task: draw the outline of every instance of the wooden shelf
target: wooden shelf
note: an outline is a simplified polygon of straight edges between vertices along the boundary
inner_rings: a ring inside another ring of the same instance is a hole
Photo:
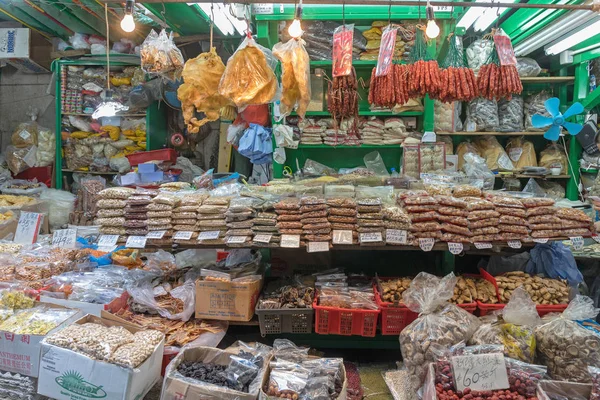
[[[383,149],[387,149],[394,148],[401,149],[401,144],[389,144],[375,145],[371,144],[351,145],[338,145],[336,146],[324,144],[304,144],[300,143],[297,149]],[[289,150],[294,150],[293,148]]]
[[[417,116],[421,116],[425,113],[422,111],[410,111],[398,113],[394,113],[390,111],[379,111],[363,110],[359,110],[359,116],[370,116],[393,117],[404,117]],[[327,111],[306,111],[306,117],[317,116],[326,116],[328,117],[332,115]],[[290,114],[292,116],[298,115],[295,112]]]
[[[376,60],[353,60],[352,62],[352,66],[355,67],[374,67],[378,64]],[[331,61],[333,60],[316,60],[314,61],[310,61],[310,66],[313,67],[331,67],[333,62]]]
[[[118,114],[114,116],[116,117],[145,117],[146,115],[145,113],[141,113],[139,114]],[[62,115],[71,116],[75,116],[92,117],[92,114],[80,113],[62,113]]]
[[[463,131],[465,132],[436,132],[436,135],[440,135],[444,136],[451,135],[476,136],[542,136],[546,131],[536,131],[514,132],[469,132]]]
[[[566,83],[574,83],[575,77],[573,76],[559,76],[551,77],[549,76],[545,77],[522,77],[521,80],[523,84],[532,83],[530,84],[543,83],[563,84]]]
[[[518,178],[526,178],[545,179],[569,179],[572,177],[569,175],[539,175],[519,174],[507,175],[503,174],[499,174],[499,177],[505,178],[509,178],[513,177]]]
[[[76,170],[62,169],[62,172],[75,173],[87,174],[92,175],[116,175],[119,173],[113,171],[107,172],[87,171],[80,171]]]

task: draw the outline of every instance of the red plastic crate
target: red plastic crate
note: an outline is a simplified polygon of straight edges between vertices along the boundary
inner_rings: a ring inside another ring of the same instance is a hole
[[[126,156],[129,161],[131,166],[136,166],[143,163],[154,161],[161,161],[164,163],[170,164],[172,165],[176,163],[177,159],[177,152],[173,149],[166,148],[168,149],[153,150],[135,153]]]
[[[35,179],[39,182],[46,184],[46,186],[51,187],[52,185],[52,166],[48,166],[44,167],[33,167],[29,168],[22,172],[13,176],[16,179],[27,180],[31,180]]]
[[[558,305],[537,305],[536,308],[540,317],[542,317],[547,314],[554,312],[557,313],[561,313],[567,308],[568,304],[560,304]]]
[[[348,336],[353,335],[358,335],[368,337],[375,337],[379,312],[378,310],[345,309],[333,307],[322,306],[318,305],[318,296],[314,297],[313,308],[315,311],[315,332],[319,334],[336,334]]]
[[[479,310],[479,316],[484,316],[497,310],[502,310],[505,306],[505,304],[498,303],[494,304],[488,304],[477,301],[477,306]]]
[[[472,314],[474,314],[477,309],[477,302],[472,302],[474,303],[468,303],[458,304],[459,307]]]
[[[375,300],[381,312],[381,329],[382,335],[399,335],[401,331],[418,317],[418,314],[412,311],[405,306],[383,301],[376,282],[374,282],[373,287],[375,294]],[[392,278],[382,278],[385,279],[394,279]]]

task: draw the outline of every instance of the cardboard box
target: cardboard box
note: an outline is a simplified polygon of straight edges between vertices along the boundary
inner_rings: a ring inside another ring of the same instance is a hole
[[[259,279],[251,282],[232,282],[210,281],[198,280],[196,283],[196,308],[195,317],[201,319],[208,319],[234,321],[250,321],[254,315],[254,309],[259,295],[262,288],[263,279]]]
[[[40,34],[28,28],[0,28],[0,42],[4,45],[0,47],[0,61],[4,61],[23,72],[30,73],[48,73],[50,70],[52,44]]]
[[[549,400],[557,398],[563,398],[567,399],[576,398],[580,398],[589,399],[592,391],[592,384],[587,384],[570,382],[547,380],[542,380],[538,382],[537,393],[537,397],[541,400]]]
[[[0,370],[13,372],[32,377],[38,377],[40,362],[40,356],[41,342],[47,335],[34,335],[16,334],[4,331],[0,331]],[[83,316],[81,312],[77,311],[74,315],[66,320],[48,333],[48,335],[70,324]],[[66,309],[66,307],[36,301],[35,306],[45,305],[54,308]]]
[[[185,381],[176,377],[166,372],[162,387],[161,400],[185,400],[208,399],[231,400],[255,400],[257,397],[257,393],[252,394],[242,392],[216,385],[206,384],[197,384],[190,380]],[[227,366],[230,361],[231,352],[210,347],[194,347],[186,349],[179,353],[169,365],[169,369],[176,369],[178,365],[185,361],[200,361],[206,363],[214,363]],[[264,376],[260,376],[260,381],[264,381]],[[268,360],[264,364],[269,365]],[[267,370],[263,369],[263,375]]]
[[[127,306],[127,301],[129,297],[128,293],[125,291],[120,297],[113,299],[110,303],[104,304],[96,304],[73,300],[56,298],[45,295],[40,295],[40,301],[53,304],[57,304],[66,307],[82,310],[83,314],[88,314],[100,317],[102,310],[106,310],[110,312],[116,312]]]
[[[164,340],[156,346],[153,353],[141,365],[134,369],[125,368],[102,361],[95,360],[71,350],[43,343],[38,386],[38,393],[51,398],[59,400],[105,399],[118,400],[142,399],[156,383],[160,378],[160,371],[164,344]],[[74,323],[81,324],[90,322],[102,324],[106,326],[122,326],[134,334],[141,329],[128,324],[124,324],[91,315],[87,315]]]

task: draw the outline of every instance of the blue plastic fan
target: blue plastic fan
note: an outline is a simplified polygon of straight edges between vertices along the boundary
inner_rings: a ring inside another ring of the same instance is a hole
[[[584,107],[578,102],[571,105],[565,113],[561,114],[559,110],[560,104],[560,100],[556,96],[545,101],[545,108],[552,117],[548,117],[538,114],[532,115],[532,125],[537,128],[541,128],[551,126],[549,130],[543,135],[546,139],[554,141],[558,140],[561,130],[561,126],[565,128],[572,135],[577,135],[582,129],[582,125],[576,123],[566,122],[568,118],[581,113],[584,111]]]

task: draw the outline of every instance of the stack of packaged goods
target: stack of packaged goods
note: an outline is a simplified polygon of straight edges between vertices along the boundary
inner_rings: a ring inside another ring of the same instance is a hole
[[[404,122],[401,118],[387,118],[384,123],[383,140],[383,144],[401,144],[408,135]]]
[[[491,200],[495,206],[495,210],[499,213],[499,218],[498,233],[502,232],[500,237],[496,240],[520,240],[529,235],[527,224],[525,208],[521,200],[513,198],[501,196],[495,196]]]
[[[292,198],[288,198],[280,201],[274,205],[275,210],[277,214],[277,222],[276,226],[281,234],[296,235],[302,235],[302,214],[300,210],[300,204],[298,199]]]
[[[445,207],[439,207],[437,199],[429,194],[425,191],[409,191],[398,198],[399,204],[404,207],[409,216],[411,222],[410,235],[410,242],[415,244],[415,239],[426,238],[432,238],[437,240],[441,239],[441,228],[438,222],[438,210]]]
[[[166,231],[164,237],[168,237],[172,236],[173,228],[172,217],[173,211],[180,203],[180,198],[168,193],[161,193],[152,199],[152,202],[147,207],[147,215],[148,219],[147,223],[149,232],[154,231]]]
[[[531,237],[536,238],[551,238],[562,237],[591,236],[592,232],[592,221],[591,217],[581,210],[570,208],[559,208],[553,207],[554,200],[546,198],[530,198],[521,200],[527,211],[528,225],[531,230]]]
[[[384,215],[384,223],[386,231],[389,230],[398,230],[409,231],[411,226],[410,218],[406,212],[399,207],[395,206],[386,206],[383,211]],[[387,244],[397,245],[403,243],[395,243],[387,242]],[[386,235],[387,238],[387,232]]]
[[[126,200],[127,204],[125,208],[125,222],[124,226],[126,230],[126,235],[137,236],[144,236],[148,234],[148,211],[147,206],[152,203],[152,198],[158,193],[156,192],[141,190],[136,192]]]
[[[567,237],[580,236],[584,236],[588,237],[592,235],[593,227],[592,218],[583,211],[583,210],[571,208],[558,208],[556,212],[557,217],[561,220],[561,235]]]
[[[180,202],[172,211],[172,217],[173,230],[176,232],[193,232],[189,239],[176,239],[176,243],[186,243],[193,244],[198,235],[197,221],[198,213],[198,209],[209,195],[198,193],[188,193],[180,197]]]
[[[251,229],[253,233],[253,245],[260,247],[278,247],[280,240],[280,234],[279,229],[277,226],[277,213],[276,213],[273,205],[273,201],[267,200],[263,202],[255,201],[253,208],[256,213],[256,217],[254,220],[254,224]]]
[[[100,233],[110,235],[126,235],[125,220],[125,216],[127,203],[127,199],[134,193],[133,189],[119,187],[117,188],[108,188],[103,190],[98,194],[100,199],[97,204],[97,217],[95,221],[96,225],[100,225]]]
[[[327,200],[327,204],[329,208],[329,213],[328,220],[331,224],[332,230],[351,231],[352,236],[351,243],[347,243],[344,240],[344,244],[358,244],[357,215],[357,206],[355,200],[348,198],[332,198]]]
[[[305,196],[300,201],[300,205],[301,219],[303,238],[305,242],[331,242],[332,238],[331,235],[332,225],[328,220],[328,214],[327,205],[325,199],[314,196]]]
[[[221,197],[212,197],[212,196],[205,199],[202,204],[198,209],[197,222],[196,227],[199,232],[210,232],[219,231],[219,235],[217,239],[213,239],[201,240],[200,244],[223,244],[225,243],[224,239],[227,229],[226,213],[228,209],[231,198],[223,196]]]
[[[365,122],[360,132],[360,134],[363,144],[375,145],[379,145],[383,144],[384,136],[384,123],[382,120],[375,117],[371,117],[370,119]]]
[[[300,142],[303,144],[323,144],[323,135],[325,131],[326,126],[316,123],[313,119],[307,119],[298,124],[301,134]]]
[[[382,201],[378,198],[365,198],[363,199],[357,200],[357,219],[359,238],[359,242],[361,246],[376,246],[385,245],[383,213]]]
[[[228,210],[225,212],[227,229],[225,240],[230,247],[241,247],[250,246],[253,234],[254,218],[256,215],[253,205],[255,199],[247,197],[239,197],[231,199]]]
[[[469,204],[464,199],[447,196],[437,196],[439,206],[438,210],[438,221],[443,232],[441,237],[443,241],[459,243],[471,241],[473,234],[469,227],[469,221],[466,217],[470,214],[468,210]]]
[[[341,145],[347,143],[349,139],[349,135],[347,130],[340,128],[327,128],[323,133],[323,143],[332,146]]]

